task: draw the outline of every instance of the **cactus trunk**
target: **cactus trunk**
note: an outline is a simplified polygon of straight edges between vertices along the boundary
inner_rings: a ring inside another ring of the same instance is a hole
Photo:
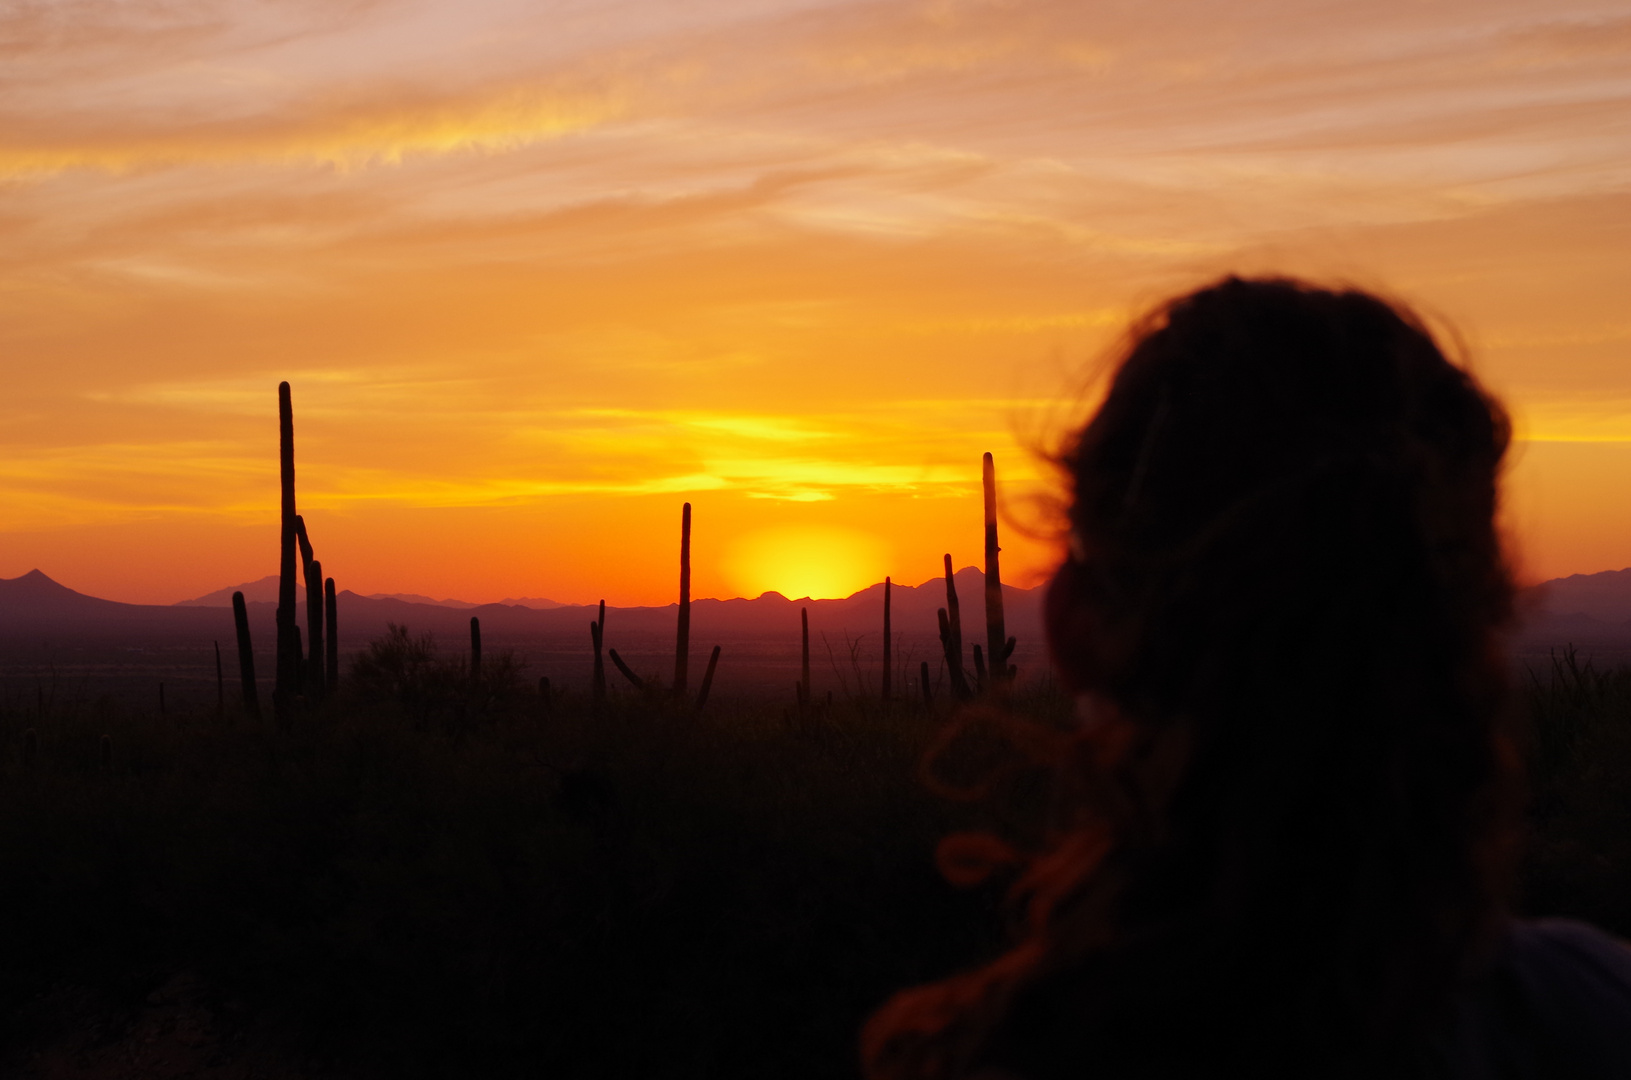
[[[239,591],[233,594],[233,605],[239,660],[243,707],[246,718],[251,721],[259,721],[260,717],[252,647],[246,607],[243,593]]]
[[[287,381],[279,383],[279,420],[281,496],[279,597],[276,618],[277,636],[274,708],[280,719],[285,718],[292,706],[299,678],[300,652],[297,636],[295,586],[296,510],[291,390]]]
[[[691,582],[690,549],[692,513],[691,503],[687,502],[683,504],[680,564],[680,592],[678,612],[676,654],[673,692],[677,697],[685,694],[687,688],[690,617],[690,588]]]
[[[471,616],[470,622],[471,657],[470,672],[470,688],[472,695],[478,693],[481,685],[482,665],[482,644],[479,617]]]

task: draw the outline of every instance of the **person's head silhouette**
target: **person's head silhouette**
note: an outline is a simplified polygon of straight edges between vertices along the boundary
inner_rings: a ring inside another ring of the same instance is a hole
[[[1362,292],[1322,290],[1293,281],[1228,279],[1166,304],[1135,333],[1101,406],[1062,456],[1073,486],[1068,555],[1048,590],[1047,623],[1056,671],[1079,701],[1080,728],[1063,744],[1060,767],[1096,794],[1023,872],[1024,926],[1014,948],[985,968],[898,995],[870,1021],[862,1042],[872,1077],[1381,1076],[1437,1053],[1473,974],[1487,966],[1506,934],[1503,895],[1513,832],[1513,758],[1501,733],[1508,681],[1502,639],[1515,594],[1495,523],[1500,466],[1510,438],[1506,413],[1409,313]]]

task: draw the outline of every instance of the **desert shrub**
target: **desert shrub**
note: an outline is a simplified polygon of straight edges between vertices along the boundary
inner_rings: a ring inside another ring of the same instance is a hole
[[[501,649],[484,656],[480,684],[472,687],[468,654],[441,655],[434,634],[412,635],[406,626],[390,623],[386,634],[353,656],[348,678],[340,683],[350,707],[367,709],[389,704],[418,726],[436,722],[449,727],[516,708],[521,703],[523,664],[511,650]]]

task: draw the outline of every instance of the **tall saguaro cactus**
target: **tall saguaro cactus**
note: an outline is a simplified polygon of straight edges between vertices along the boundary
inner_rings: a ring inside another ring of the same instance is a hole
[[[677,697],[686,694],[688,676],[688,658],[690,619],[690,592],[691,578],[690,551],[692,508],[690,503],[683,503],[680,563],[680,591],[678,613],[675,670],[673,692]]]
[[[984,506],[985,577],[984,586],[987,638],[985,651],[989,669],[989,685],[999,693],[1013,675],[1006,661],[1013,647],[1006,637],[999,559],[1000,551],[996,513],[996,484],[993,455],[985,452],[982,471]]]
[[[279,597],[276,617],[277,639],[274,708],[280,719],[287,717],[299,684],[300,652],[296,619],[295,574],[297,532],[291,386],[285,381],[278,384],[279,413],[281,512]]]
[[[252,721],[259,721],[260,715],[250,632],[244,595],[240,590],[233,593],[233,605],[239,660],[243,705],[246,718]]]

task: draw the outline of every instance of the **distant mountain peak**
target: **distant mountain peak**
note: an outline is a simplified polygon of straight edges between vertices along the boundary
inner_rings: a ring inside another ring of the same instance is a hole
[[[246,602],[276,602],[278,598],[279,576],[274,574],[252,582],[226,587],[193,599],[181,601],[173,605],[179,607],[231,607],[234,592],[240,591],[244,593]],[[303,586],[299,591],[304,594]]]
[[[25,595],[33,597],[65,596],[82,596],[86,595],[63,585],[36,568],[13,579],[0,579],[0,584],[10,595]]]

